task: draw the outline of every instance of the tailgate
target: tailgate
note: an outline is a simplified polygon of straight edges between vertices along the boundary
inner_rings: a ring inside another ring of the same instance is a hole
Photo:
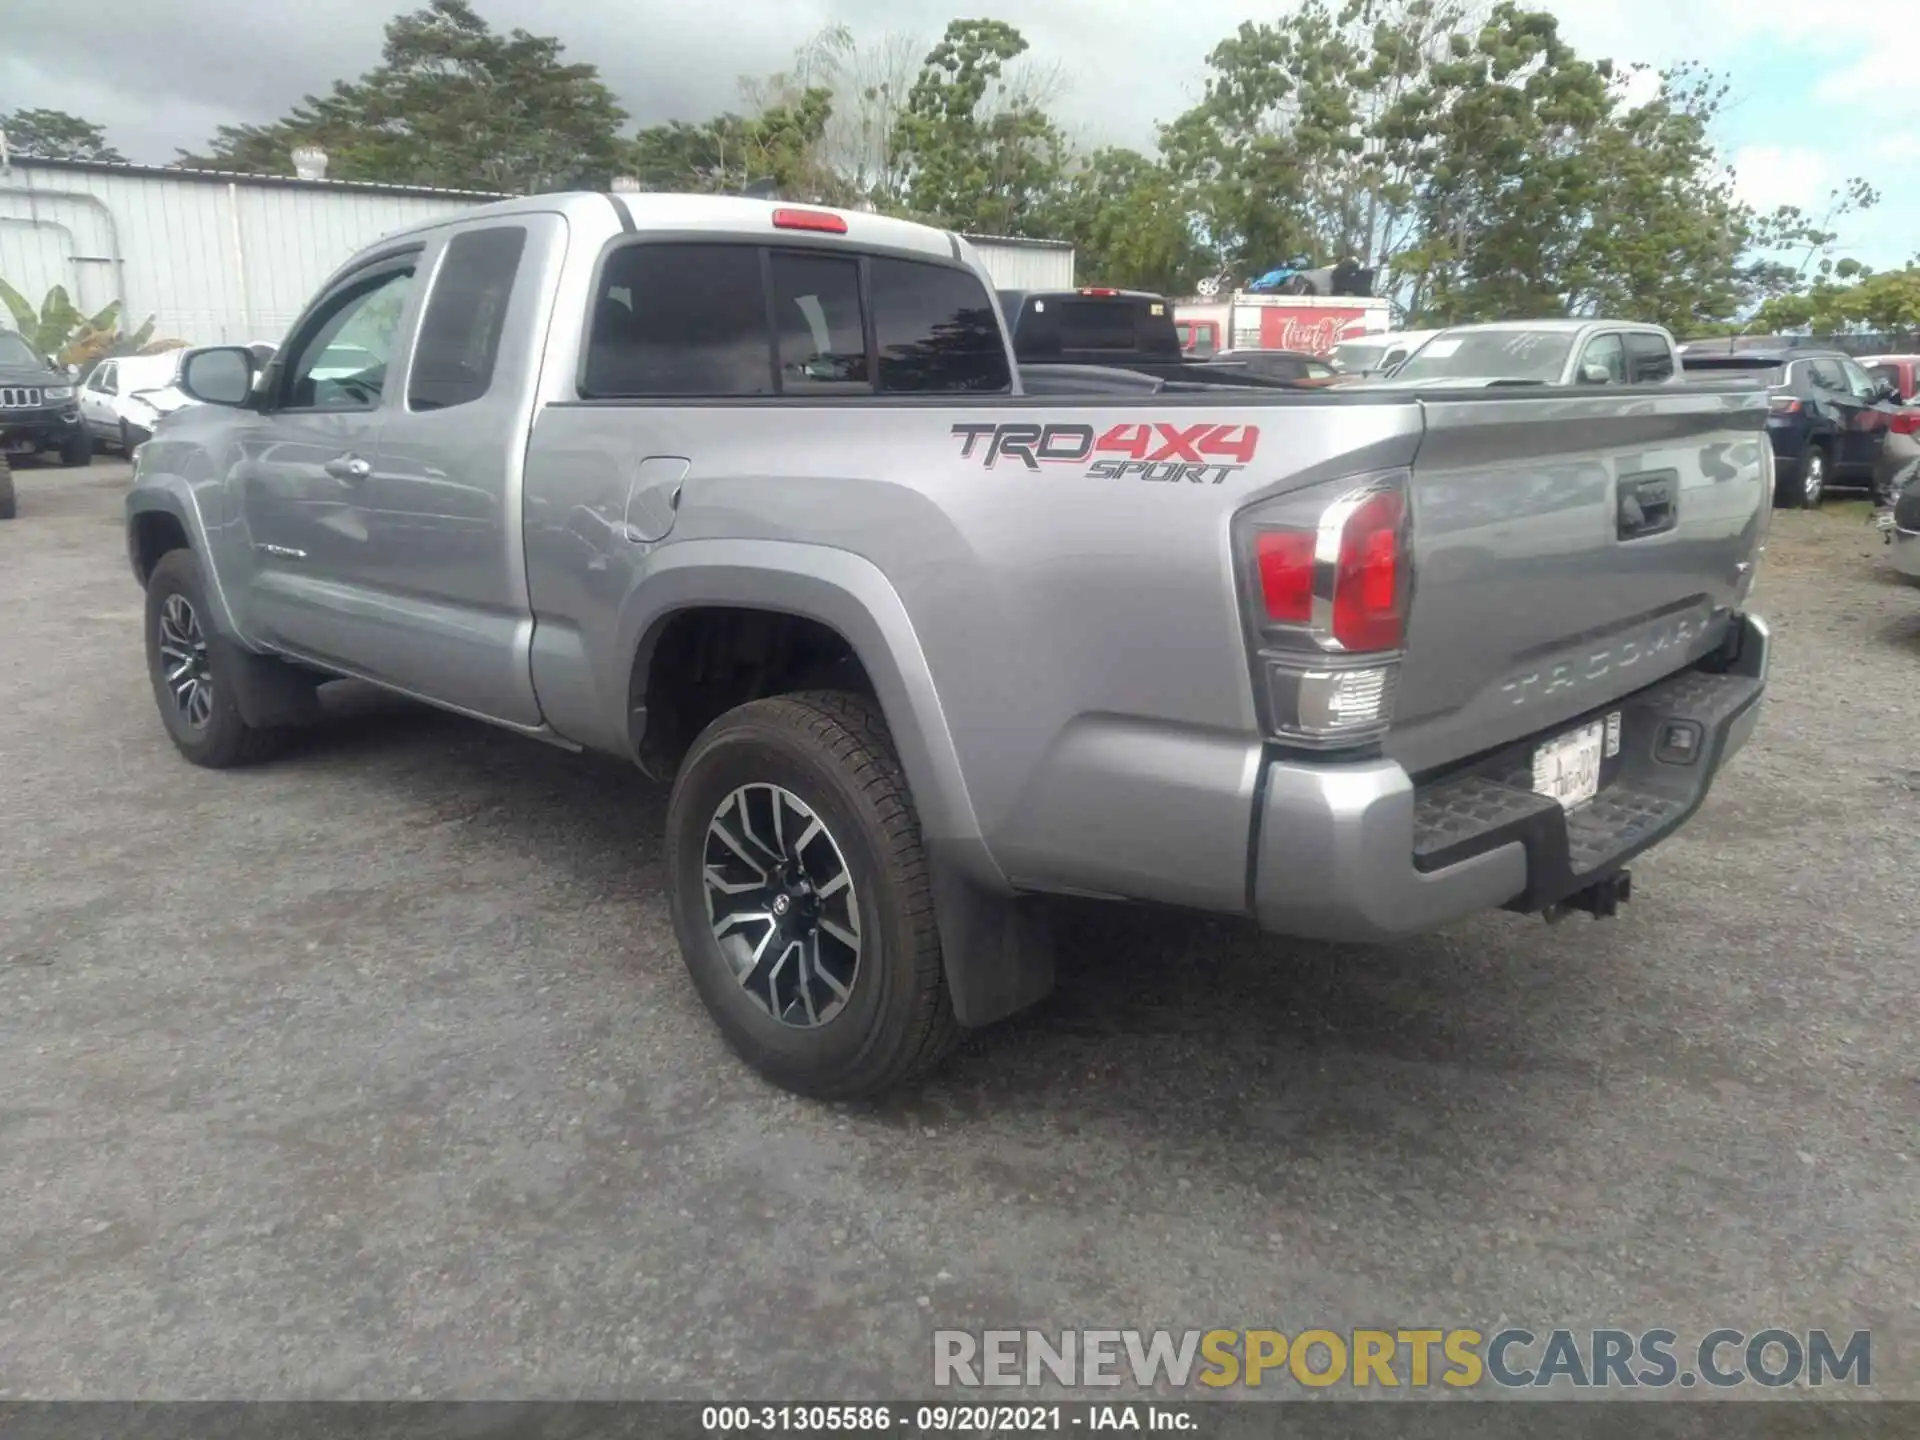
[[[1413,469],[1414,593],[1388,753],[1414,774],[1431,771],[1560,724],[1688,665],[1712,650],[1746,594],[1771,505],[1771,455],[1765,437],[1766,395],[1751,389],[1662,386],[1590,395],[1448,395],[1425,400],[1427,427]]]

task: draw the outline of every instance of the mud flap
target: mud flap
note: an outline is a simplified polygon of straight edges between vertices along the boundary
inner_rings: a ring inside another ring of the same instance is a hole
[[[316,692],[319,678],[272,657],[258,654],[217,633],[208,642],[216,657],[217,672],[233,687],[234,699],[243,719],[254,728],[268,729],[309,724],[321,714]]]
[[[963,1027],[979,1028],[1004,1019],[1040,1001],[1052,990],[1056,979],[1053,939],[1043,903],[1035,898],[994,893],[981,887],[930,856],[936,915],[949,990],[956,1017]]]

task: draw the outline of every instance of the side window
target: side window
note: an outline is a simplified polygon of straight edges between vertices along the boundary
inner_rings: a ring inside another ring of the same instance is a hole
[[[416,411],[455,407],[482,398],[490,387],[514,282],[526,242],[526,229],[520,225],[466,231],[453,237],[442,258],[424,314],[409,371],[407,405]]]
[[[858,260],[846,256],[776,251],[770,257],[780,389],[785,394],[869,393],[870,385],[860,296]]]
[[[869,263],[880,391],[884,393],[949,392],[1005,392],[1011,389],[1011,375],[992,297],[971,273],[950,267],[874,256]]]
[[[1855,398],[1865,401],[1872,401],[1877,393],[1877,385],[1862,367],[1849,360],[1839,362],[1847,380],[1848,387]]]
[[[343,411],[372,410],[379,404],[414,271],[410,268],[385,271],[342,289],[328,300],[309,323],[293,349],[282,380],[282,409]]]
[[[749,244],[634,243],[611,252],[605,260],[594,299],[580,393],[589,398],[765,396],[774,390],[760,250]]]
[[[1631,332],[1625,337],[1629,364],[1629,377],[1632,383],[1660,383],[1672,379],[1674,372],[1673,354],[1665,338],[1657,334],[1645,332]]]
[[[112,362],[107,362],[96,369],[92,387],[105,394],[117,394],[117,366]]]
[[[1849,388],[1845,375],[1836,361],[1823,359],[1808,362],[1807,369],[1810,380],[1816,387],[1839,394],[1849,394]]]
[[[1624,384],[1626,375],[1625,352],[1621,336],[1616,333],[1596,337],[1588,343],[1582,353],[1576,379],[1580,383],[1601,383]]]

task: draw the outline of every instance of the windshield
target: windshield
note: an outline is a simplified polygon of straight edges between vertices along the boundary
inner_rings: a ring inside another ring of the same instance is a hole
[[[1533,381],[1553,384],[1560,378],[1574,337],[1567,332],[1512,330],[1442,333],[1426,343],[1398,369],[1393,379],[1402,381],[1450,378]]]
[[[1349,373],[1358,373],[1376,368],[1387,349],[1386,342],[1366,341],[1349,341],[1335,347],[1332,358],[1338,368]]]
[[[8,332],[0,332],[0,365],[27,368],[41,368],[41,359],[18,335]]]

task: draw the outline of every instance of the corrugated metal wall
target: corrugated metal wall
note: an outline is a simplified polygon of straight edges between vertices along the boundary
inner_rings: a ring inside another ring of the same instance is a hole
[[[386,234],[480,203],[478,196],[389,194],[343,187],[301,187],[223,178],[190,178],[158,170],[76,169],[20,159],[0,174],[0,276],[37,305],[54,284],[64,285],[89,315],[122,298],[129,327],[155,316],[155,335],[197,344],[279,340],[328,274],[356,251]],[[969,237],[998,287],[1055,290],[1075,283],[1072,247],[1024,244],[999,237]]]
[[[391,195],[344,189],[313,189],[135,173],[68,170],[18,161],[0,175],[0,276],[37,304],[53,284],[64,284],[88,314],[123,297],[129,326],[155,316],[155,334],[198,344],[262,340],[277,342],[327,275],[355,251],[387,233],[464,208],[475,201],[461,197]]]
[[[969,236],[969,240],[997,287],[1009,289],[1060,289],[1073,287],[1075,252],[1071,247],[1024,245],[1011,241]]]

